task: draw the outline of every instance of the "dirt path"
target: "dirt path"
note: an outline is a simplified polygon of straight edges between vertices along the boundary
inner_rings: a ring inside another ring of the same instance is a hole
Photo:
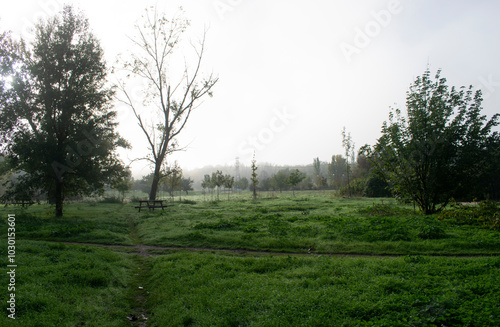
[[[148,257],[160,255],[167,255],[175,251],[183,251],[223,253],[242,255],[292,256],[308,256],[349,257],[399,257],[407,255],[381,254],[345,253],[327,253],[305,252],[286,252],[264,251],[237,249],[227,249],[205,248],[144,245],[137,233],[135,223],[132,217],[127,217],[130,225],[130,236],[134,244],[132,245],[117,245],[81,242],[53,241],[49,242],[83,246],[92,246],[112,249],[135,255],[135,271],[129,284],[129,287],[133,301],[131,308],[131,312],[126,318],[130,321],[130,325],[136,327],[147,327],[149,314],[147,310],[147,304],[149,291],[147,290],[146,283],[150,268],[148,261]],[[494,256],[496,255],[433,255],[444,257],[471,257]]]
[[[148,313],[146,309],[147,299],[149,292],[145,286],[144,288],[149,270],[149,266],[145,259],[148,255],[148,252],[137,234],[135,223],[132,217],[128,216],[127,218],[130,228],[130,236],[134,244],[132,253],[136,254],[135,259],[135,271],[132,279],[129,285],[131,291],[133,295],[134,302],[132,306],[132,313],[127,316],[127,318],[130,322],[131,326],[142,327],[146,327],[147,325]],[[120,247],[114,246],[114,248],[124,248]],[[113,245],[108,247],[113,248]]]
[[[168,254],[173,251],[211,252],[216,253],[227,253],[245,255],[258,255],[281,256],[319,256],[342,257],[398,257],[407,256],[408,254],[378,254],[356,253],[329,253],[307,252],[285,252],[238,249],[209,248],[191,247],[160,246],[139,244],[131,245],[115,245],[96,243],[75,242],[61,241],[47,241],[49,242],[85,246],[93,246],[114,249],[144,257],[163,255]],[[499,255],[493,254],[459,255],[449,254],[409,254],[411,255],[416,255],[442,257],[460,257],[469,258],[480,257],[493,257]]]

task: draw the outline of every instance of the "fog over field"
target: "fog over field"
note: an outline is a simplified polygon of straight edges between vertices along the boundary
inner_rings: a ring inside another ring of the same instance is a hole
[[[132,46],[129,36],[134,34],[134,25],[148,5],[156,5],[170,17],[175,15],[181,5],[191,23],[186,35],[195,43],[207,28],[206,50],[202,68],[203,75],[213,73],[220,78],[213,90],[213,97],[204,99],[178,138],[179,146],[187,149],[168,158],[169,162],[176,160],[183,169],[192,169],[208,165],[231,165],[238,156],[241,163],[248,166],[254,151],[258,162],[293,165],[310,164],[315,157],[328,162],[332,155],[342,153],[341,132],[343,126],[351,133],[357,148],[365,144],[374,144],[379,136],[382,123],[387,120],[390,106],[404,108],[406,93],[411,83],[429,67],[432,72],[441,69],[450,86],[472,85],[483,90],[483,112],[489,116],[499,111],[500,99],[500,45],[498,41],[500,1],[397,1],[393,0],[337,1],[192,0],[184,1],[82,1],[34,0],[2,2],[0,14],[0,27],[30,40],[30,29],[37,20],[48,18],[59,12],[65,2],[72,4],[89,18],[91,29],[100,40],[109,66],[120,66],[115,62],[120,54],[124,59]],[[147,155],[147,143],[130,108],[116,101],[115,106],[119,113],[119,131],[132,145],[132,149],[120,152],[125,162]],[[145,161],[136,161],[131,164],[135,177],[152,172]],[[188,65],[192,48],[188,42],[183,49]],[[110,75],[110,82],[116,82],[118,74]],[[133,96],[140,97],[140,91],[132,89]]]

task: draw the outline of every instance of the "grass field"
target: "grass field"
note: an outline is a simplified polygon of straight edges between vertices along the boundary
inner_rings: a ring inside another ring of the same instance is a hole
[[[221,196],[221,201],[211,201],[209,197],[191,196],[174,203],[164,211],[138,212],[131,204],[75,203],[65,206],[65,218],[56,218],[48,205],[35,205],[26,210],[13,207],[1,208],[0,233],[2,240],[0,262],[7,267],[7,215],[14,213],[16,218],[16,320],[9,319],[6,308],[0,318],[0,325],[39,326],[454,326],[500,326],[500,232],[479,226],[438,220],[436,216],[422,216],[411,207],[399,205],[392,199],[351,199],[335,198],[329,192],[302,192],[295,196],[285,193],[253,201],[248,193]],[[9,275],[0,274],[1,300],[4,304],[9,298]]]

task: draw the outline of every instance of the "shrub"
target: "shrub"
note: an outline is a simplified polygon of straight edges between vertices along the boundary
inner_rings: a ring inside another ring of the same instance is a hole
[[[439,221],[432,217],[425,216],[420,218],[418,225],[418,231],[417,236],[422,239],[439,239],[447,237],[445,231],[441,226]]]
[[[138,202],[144,200],[144,198],[136,195],[133,195],[130,199],[131,202]]]
[[[450,209],[442,211],[439,215],[438,219],[461,225],[481,225],[486,228],[497,230],[500,230],[500,209],[497,203],[490,201],[482,201],[476,206],[455,205]]]
[[[364,196],[364,192],[366,184],[366,180],[362,179],[355,179],[349,183],[349,186],[341,187],[339,190],[339,195],[342,196],[349,196],[349,189],[351,193],[350,195],[353,196],[360,196],[358,197]]]
[[[118,197],[114,196],[108,196],[110,197],[105,197],[99,202],[104,203],[122,203],[122,199]]]
[[[371,197],[392,197],[392,194],[388,183],[375,175],[376,174],[370,174],[370,175],[367,181],[366,180],[366,185],[364,191],[364,196]]]

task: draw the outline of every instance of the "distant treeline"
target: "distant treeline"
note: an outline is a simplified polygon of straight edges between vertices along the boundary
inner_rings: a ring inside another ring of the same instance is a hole
[[[305,175],[302,181],[295,186],[295,190],[338,190],[341,195],[349,195],[349,188],[352,196],[386,197],[391,195],[386,183],[371,173],[371,164],[363,154],[358,155],[353,163],[349,165],[344,155],[333,155],[330,162],[322,161],[315,157],[309,165],[277,165],[269,163],[258,163],[258,182],[257,190],[261,192],[266,191],[273,191],[278,192],[292,190],[292,185],[286,181],[291,172],[298,170]],[[196,169],[183,171],[182,184],[181,189],[185,191],[195,190],[199,191],[203,190],[202,183],[206,175],[219,171],[226,175],[232,175],[235,179],[233,190],[253,189],[250,181],[251,167],[237,162],[233,165],[206,166]],[[134,189],[147,193],[151,183],[152,173],[134,181]],[[166,181],[161,185],[161,191],[172,192],[172,183]],[[348,188],[348,171],[350,175],[350,183]]]

